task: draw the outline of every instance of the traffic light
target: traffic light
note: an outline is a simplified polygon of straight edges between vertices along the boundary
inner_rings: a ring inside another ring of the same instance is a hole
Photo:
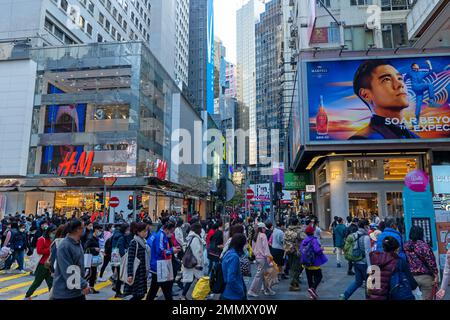
[[[219,200],[224,201],[226,200],[226,179],[222,178],[218,180],[217,187],[217,195],[219,199]]]
[[[143,207],[142,200],[142,195],[137,195],[136,198],[136,209],[138,210],[142,208]]]
[[[129,210],[133,210],[134,207],[133,202],[134,198],[133,200],[133,195],[130,195],[128,198],[128,206],[127,206]]]
[[[102,205],[104,200],[103,197],[103,193],[96,193],[95,196],[95,201],[101,203]]]

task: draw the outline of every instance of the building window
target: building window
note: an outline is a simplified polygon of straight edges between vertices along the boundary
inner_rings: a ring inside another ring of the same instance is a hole
[[[113,27],[112,26],[111,33],[111,34],[113,37],[114,39],[116,36],[116,29]]]
[[[388,192],[387,194],[386,192],[387,210],[388,216],[392,217],[399,218],[403,217],[403,205],[402,192]]]
[[[123,24],[123,28],[126,32],[127,30],[127,23],[124,19]]]
[[[396,48],[402,46],[408,45],[408,40],[406,24],[390,24],[388,25],[382,25],[382,29],[383,47],[386,48]]]
[[[49,21],[46,17],[44,26],[46,30],[52,33],[53,31],[53,24],[50,20]]]
[[[317,6],[322,7],[323,7],[324,4],[328,9],[330,6],[330,0],[317,0],[316,2]]]
[[[100,43],[103,42],[103,38],[101,34],[98,34],[97,41],[98,42]]]
[[[79,27],[84,30],[85,26],[85,21],[84,17],[80,16],[79,21]]]
[[[104,23],[105,18],[104,15],[102,13],[99,13],[99,22],[102,26]]]
[[[67,0],[61,0],[60,6],[66,13],[68,9],[68,4]]]
[[[88,10],[91,14],[94,14],[94,7],[95,7],[93,2],[91,1],[89,1]]]
[[[87,32],[91,37],[92,35],[93,28],[92,27],[88,22],[87,27]]]
[[[373,0],[350,0],[350,5],[354,6],[359,5],[361,6],[366,5],[371,5],[373,4]]]
[[[413,7],[416,1],[417,0],[381,0],[381,5],[382,11],[401,10],[407,10]]]
[[[122,24],[123,18],[121,14],[118,15],[118,20],[119,24]]]
[[[54,34],[58,39],[63,40],[64,38],[64,34],[62,30],[55,26]]]
[[[117,13],[118,13],[116,8],[114,6],[113,11],[113,13],[112,14],[114,18],[117,18]]]
[[[325,164],[320,170],[318,173],[318,184],[319,186],[327,182],[327,169]]]
[[[347,160],[347,180],[354,180],[358,181],[362,180],[364,181],[373,180],[378,180],[378,160],[371,160],[357,159],[355,160]]]
[[[350,216],[353,217],[363,218],[367,219],[371,218],[372,214],[376,213],[379,214],[378,209],[378,193],[349,193],[349,206]]]
[[[107,20],[106,19],[105,27],[108,32],[109,32],[110,28],[110,26],[111,26],[109,21]]]
[[[417,159],[411,158],[396,158],[398,159],[392,158],[394,159],[385,159],[383,163],[384,169],[384,180],[404,180],[405,176],[411,171],[417,169],[418,167]]]
[[[111,9],[111,7],[112,5],[110,0],[108,0],[106,6],[107,10],[110,11]]]

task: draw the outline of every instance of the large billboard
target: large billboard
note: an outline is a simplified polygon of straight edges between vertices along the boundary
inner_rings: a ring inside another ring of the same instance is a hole
[[[441,139],[450,137],[450,108],[449,103],[450,81],[450,56],[435,56],[431,57],[420,56],[382,59],[370,59],[306,62],[309,121],[309,140],[313,142],[320,141],[376,140],[421,139]]]

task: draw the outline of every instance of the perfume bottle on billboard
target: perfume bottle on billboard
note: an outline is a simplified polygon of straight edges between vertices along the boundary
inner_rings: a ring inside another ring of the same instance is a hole
[[[316,125],[317,135],[327,135],[328,133],[328,118],[324,105],[323,101],[323,97],[321,94],[320,99],[319,110],[317,115],[316,118]]]

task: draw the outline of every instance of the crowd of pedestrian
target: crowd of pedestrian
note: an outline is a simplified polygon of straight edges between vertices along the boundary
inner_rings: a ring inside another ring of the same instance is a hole
[[[196,214],[185,220],[181,214],[164,212],[153,219],[146,213],[140,214],[132,221],[127,221],[118,215],[114,224],[103,223],[103,215],[85,212],[79,217],[10,215],[1,222],[1,240],[2,268],[6,273],[31,271],[35,278],[24,297],[31,300],[34,292],[45,281],[50,291],[50,299],[85,299],[86,295],[99,293],[95,288],[98,282],[111,281],[116,298],[151,301],[156,298],[160,288],[166,301],[178,296],[180,300],[197,299],[201,296],[207,299],[245,300],[249,297],[276,296],[276,284],[282,281],[289,281],[289,291],[301,291],[300,285],[305,274],[307,286],[303,289],[312,300],[319,299],[320,285],[323,280],[322,266],[329,262],[321,243],[322,234],[317,216],[292,213],[273,223],[257,213],[246,217],[237,214],[226,224],[218,214],[204,221]],[[335,217],[331,227],[337,269],[347,264],[347,274],[355,277],[339,298],[346,301],[361,287],[365,288],[366,298],[372,300],[442,299],[448,286],[449,276],[450,246],[447,257],[444,275],[439,288],[439,274],[434,254],[429,244],[425,242],[423,228],[414,225],[409,232],[407,242],[399,228],[399,220],[387,218],[383,220],[374,215],[370,221],[366,219]],[[68,286],[68,279],[79,274],[77,285]],[[15,261],[18,269],[11,270]],[[29,256],[29,263],[25,263],[25,256]]]

